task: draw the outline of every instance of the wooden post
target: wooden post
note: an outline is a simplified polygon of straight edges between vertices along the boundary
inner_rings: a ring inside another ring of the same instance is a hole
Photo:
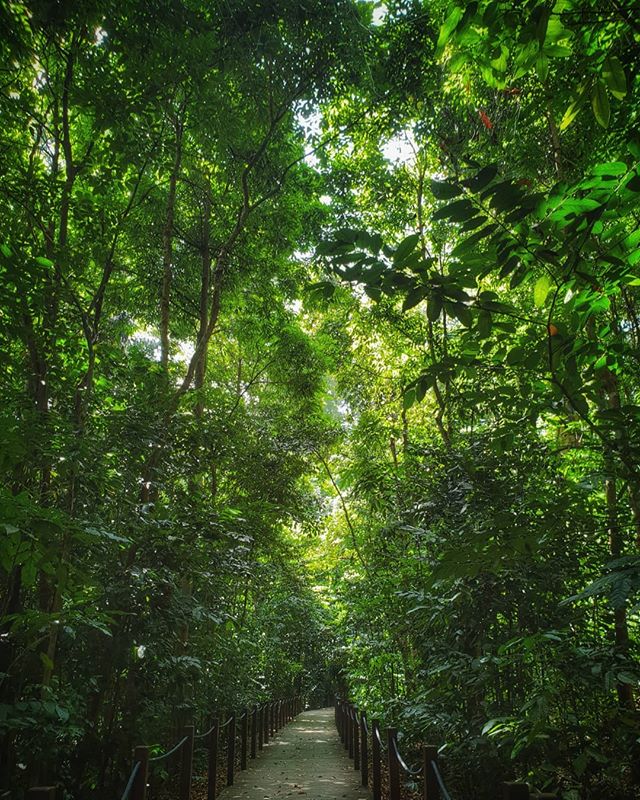
[[[251,744],[250,755],[251,759],[255,759],[257,755],[257,719],[258,709],[257,705],[254,705],[251,717]]]
[[[372,780],[373,784],[372,789],[373,800],[381,800],[381,756],[380,743],[378,738],[379,730],[379,720],[372,720]]]
[[[248,737],[248,721],[249,711],[245,707],[241,720],[241,770],[247,770]]]
[[[217,782],[218,743],[219,741],[219,720],[217,717],[212,720],[212,730],[210,734],[208,743],[209,747],[208,760],[208,777],[207,800],[216,800]]]
[[[432,763],[437,765],[438,761],[438,749],[434,746],[425,746],[423,749],[423,800],[440,800],[441,795],[438,781]]]
[[[130,794],[130,800],[145,800],[148,778],[149,748],[145,746],[139,746],[135,748],[133,760],[134,765],[139,762],[140,766],[135,777]]]
[[[227,740],[227,786],[231,786],[234,782],[235,762],[236,730],[236,718],[235,714],[232,714],[228,725]]]
[[[56,800],[57,787],[53,786],[48,786],[46,787],[33,787],[27,790],[26,797],[27,795],[28,800]]]
[[[353,759],[354,755],[354,712],[353,707],[350,703],[347,710],[348,718],[348,741],[347,745],[349,758]]]
[[[368,740],[366,722],[366,717],[363,711],[361,715],[359,724],[360,726],[360,742],[361,752],[360,756],[361,768],[361,783],[363,787],[368,787],[368,781],[369,766],[368,755]]]
[[[272,738],[274,737],[276,732],[275,719],[275,702],[272,701],[270,704],[270,734]]]
[[[503,785],[503,800],[529,800],[530,797],[529,788],[527,784],[515,782],[505,782]]]
[[[184,727],[184,734],[188,737],[182,746],[181,751],[180,790],[179,796],[180,800],[190,800],[192,779],[195,728],[192,724]]]
[[[358,710],[354,705],[353,712],[354,717],[353,720],[353,748],[354,770],[360,770],[360,748],[359,735],[360,731],[359,720],[359,714]]]
[[[389,775],[389,800],[400,800],[400,766],[398,760],[396,751],[397,741],[397,731],[393,728],[387,728],[388,769]]]
[[[343,741],[345,750],[349,751],[351,736],[350,726],[349,705],[348,703],[345,703],[343,707],[344,725],[344,739]]]
[[[263,749],[264,743],[264,707],[259,705],[258,710],[258,747],[260,751]]]
[[[268,743],[269,737],[269,703],[265,703],[263,707],[264,727],[264,740],[265,744]]]

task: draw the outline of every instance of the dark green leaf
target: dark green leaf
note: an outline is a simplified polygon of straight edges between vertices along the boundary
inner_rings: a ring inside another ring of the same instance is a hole
[[[431,183],[431,190],[433,195],[436,199],[443,200],[451,199],[460,195],[463,191],[461,187],[453,183],[447,182],[443,182],[432,180]]]
[[[627,94],[627,84],[625,72],[619,59],[615,56],[607,56],[604,62],[602,75],[606,85],[616,99],[621,99]]]
[[[602,80],[598,80],[594,85],[592,92],[592,108],[597,121],[604,128],[608,128],[610,117],[610,105],[606,87]]]
[[[395,264],[401,264],[404,259],[414,250],[420,239],[420,235],[416,233],[408,236],[398,245],[393,256],[393,260]]]

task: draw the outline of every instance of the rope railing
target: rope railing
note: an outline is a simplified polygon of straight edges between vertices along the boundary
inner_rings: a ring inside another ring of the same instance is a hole
[[[447,789],[441,774],[435,761],[430,761],[430,766],[431,766],[436,778],[442,795],[445,800],[451,800],[451,797]]]
[[[280,700],[274,700],[242,709],[238,715],[232,713],[222,725],[217,715],[213,717],[211,727],[196,735],[194,725],[186,725],[181,739],[165,753],[151,757],[148,745],[135,747],[132,770],[121,800],[146,800],[150,769],[179,752],[179,765],[176,776],[179,780],[178,792],[172,795],[179,800],[190,800],[193,774],[193,757],[196,746],[205,748],[209,751],[206,763],[207,800],[216,800],[220,787],[233,785],[235,773],[239,770],[246,770],[249,756],[253,760],[275,734],[303,710],[304,704],[300,696]]]
[[[211,735],[214,731],[218,725],[217,721],[207,730],[202,733],[194,735],[194,739],[198,740],[203,739]]]
[[[362,786],[370,788],[373,800],[400,800],[404,797],[415,797],[419,787],[421,800],[453,800],[439,767],[438,748],[432,745],[422,747],[422,766],[411,768],[400,752],[397,730],[393,728],[386,728],[386,742],[382,735],[378,720],[374,719],[369,723],[365,713],[359,711],[354,704],[335,697],[335,719],[338,732],[345,749],[353,760],[355,769],[360,771]],[[540,800],[558,800],[555,794],[532,794],[527,784],[514,782],[504,782],[502,786],[502,797],[506,800],[529,800],[533,798]],[[383,768],[387,781],[383,787]],[[404,782],[401,773],[405,775]]]
[[[373,730],[376,738],[380,746],[382,752],[384,752],[386,749],[385,743],[383,741],[378,726],[375,726]]]
[[[158,756],[151,757],[148,759],[149,763],[159,762],[164,760],[176,752],[187,742],[189,738],[188,736],[184,736],[175,746],[168,751]]]
[[[413,768],[409,767],[403,758],[399,750],[397,742],[395,738],[392,738],[392,744],[394,753],[400,767],[406,774],[413,777],[421,775],[423,771],[423,767]]]
[[[140,762],[136,762],[133,767],[128,780],[127,784],[121,797],[121,800],[128,800],[130,794],[136,777],[140,768],[141,764]]]

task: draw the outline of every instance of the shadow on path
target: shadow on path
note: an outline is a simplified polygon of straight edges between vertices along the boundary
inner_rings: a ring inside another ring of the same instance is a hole
[[[304,712],[282,730],[264,749],[261,756],[253,762],[248,770],[236,776],[235,784],[220,793],[220,800],[271,800],[275,798],[294,798],[299,797],[303,800],[369,800],[370,796],[368,790],[360,786],[360,773],[354,770],[353,766],[341,744],[335,728],[333,708]]]

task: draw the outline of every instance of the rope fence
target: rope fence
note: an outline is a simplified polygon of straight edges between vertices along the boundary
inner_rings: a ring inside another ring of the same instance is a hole
[[[447,787],[440,768],[438,748],[432,745],[422,747],[422,764],[418,767],[411,767],[401,753],[398,744],[398,731],[394,728],[386,727],[384,737],[381,732],[379,720],[373,719],[370,724],[365,713],[349,702],[335,697],[335,722],[342,743],[354,763],[354,769],[360,771],[362,786],[371,788],[372,800],[409,800],[418,797],[422,800],[454,800]],[[501,797],[506,800],[557,800],[557,794],[533,794],[526,783],[502,782],[501,787]]]
[[[172,747],[159,755],[151,756],[151,747],[144,745],[137,746],[134,751],[131,771],[120,800],[150,800],[150,784],[154,767],[160,764],[167,765],[159,779],[176,781],[176,790],[170,795],[178,800],[191,800],[192,786],[194,775],[194,754],[198,749],[206,751],[205,768],[206,800],[216,800],[223,787],[233,785],[236,773],[247,769],[249,757],[254,760],[277,732],[301,713],[305,704],[300,696],[270,701],[244,709],[238,714],[232,713],[222,725],[218,716],[210,717],[207,723],[211,726],[197,734],[194,725],[185,725],[180,740]],[[27,800],[54,800],[63,796],[56,786],[30,788],[26,793]]]

